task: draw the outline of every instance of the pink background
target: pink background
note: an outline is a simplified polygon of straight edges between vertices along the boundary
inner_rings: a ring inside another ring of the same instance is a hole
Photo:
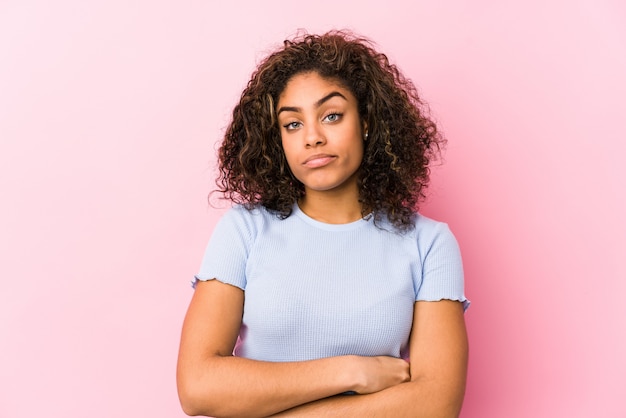
[[[181,321],[192,292],[188,282],[198,267],[208,237],[220,213],[207,207],[206,196],[213,184],[214,143],[221,135],[230,111],[256,62],[272,47],[299,28],[317,31],[346,26],[372,38],[418,85],[449,138],[445,164],[435,170],[431,197],[422,212],[450,223],[462,246],[467,274],[467,293],[474,303],[466,315],[471,341],[471,358],[464,418],[571,417],[624,417],[625,374],[626,214],[625,179],[626,9],[620,0],[542,1],[277,1],[220,2],[200,1],[50,1],[0,0],[0,259],[0,417],[182,417],[175,390],[174,372]]]

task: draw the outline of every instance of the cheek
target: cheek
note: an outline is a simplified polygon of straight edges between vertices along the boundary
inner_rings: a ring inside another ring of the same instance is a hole
[[[282,144],[282,150],[289,167],[293,171],[295,156],[293,151],[289,145],[283,141]]]
[[[355,157],[356,162],[360,165],[362,162],[364,157],[365,149],[365,144],[358,138],[356,142],[353,146],[353,154]]]

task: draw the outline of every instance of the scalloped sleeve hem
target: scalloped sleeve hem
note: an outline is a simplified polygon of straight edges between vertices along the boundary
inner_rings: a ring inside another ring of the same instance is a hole
[[[195,289],[198,282],[201,281],[205,281],[216,280],[222,283],[234,286],[242,290],[245,290],[245,288],[237,284],[220,279],[215,277],[206,279],[198,277],[196,274],[191,281],[190,283],[192,288]]]

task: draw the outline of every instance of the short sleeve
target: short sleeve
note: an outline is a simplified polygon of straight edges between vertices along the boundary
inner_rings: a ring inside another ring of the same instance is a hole
[[[416,301],[438,301],[443,299],[454,300],[462,302],[466,310],[471,303],[465,298],[464,287],[464,275],[462,259],[458,243],[447,224],[438,222],[430,233],[422,240],[418,240],[418,245],[422,244],[420,250],[422,257],[422,273],[421,282],[417,291]]]
[[[194,287],[197,281],[204,281],[216,279],[224,283],[232,285],[245,290],[246,284],[246,266],[250,247],[255,235],[255,228],[248,210],[242,207],[234,207],[225,213],[216,225],[205,251],[198,274],[195,275],[192,283]]]

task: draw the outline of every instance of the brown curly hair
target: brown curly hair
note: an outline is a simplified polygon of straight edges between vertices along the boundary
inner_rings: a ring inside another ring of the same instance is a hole
[[[284,46],[264,59],[257,68],[233,111],[233,116],[219,150],[219,176],[217,180],[218,191],[226,198],[249,208],[261,205],[283,218],[290,216],[294,203],[304,195],[304,186],[291,173],[282,148],[275,107],[288,81],[295,75],[308,72],[317,72],[321,77],[338,81],[353,93],[357,101],[360,118],[367,124],[368,134],[358,178],[359,196],[363,215],[373,213],[375,222],[386,216],[392,224],[401,229],[408,229],[413,225],[414,213],[429,181],[429,164],[433,158],[438,156],[444,140],[429,115],[427,106],[420,98],[415,87],[385,55],[374,50],[370,41],[346,31],[332,31],[322,35],[304,34],[283,42]]]

